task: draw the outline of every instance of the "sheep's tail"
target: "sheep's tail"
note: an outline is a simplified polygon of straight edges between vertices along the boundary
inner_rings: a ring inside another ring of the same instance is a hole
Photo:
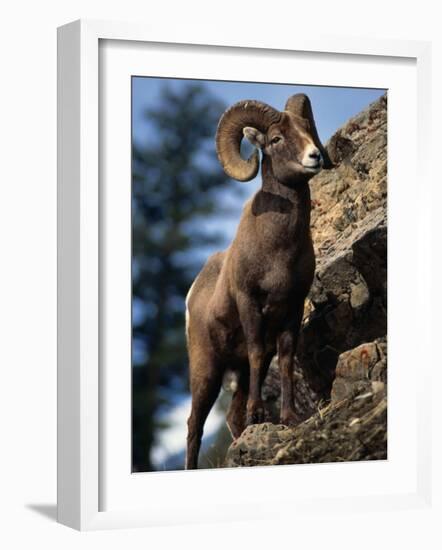
[[[233,393],[237,390],[238,386],[238,373],[232,370],[228,369],[224,373],[222,385],[224,391]]]

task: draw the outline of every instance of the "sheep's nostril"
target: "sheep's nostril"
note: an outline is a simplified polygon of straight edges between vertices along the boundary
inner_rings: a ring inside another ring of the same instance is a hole
[[[318,150],[314,150],[309,153],[309,157],[315,160],[317,160],[319,161],[321,157],[320,151]]]

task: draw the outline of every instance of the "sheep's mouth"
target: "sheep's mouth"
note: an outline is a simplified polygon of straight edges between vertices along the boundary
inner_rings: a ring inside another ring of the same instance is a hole
[[[321,171],[322,167],[322,163],[320,162],[317,163],[313,165],[302,165],[306,172],[315,174]]]

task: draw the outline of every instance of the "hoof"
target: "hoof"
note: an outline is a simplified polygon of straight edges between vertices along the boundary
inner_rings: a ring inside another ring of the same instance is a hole
[[[292,411],[288,411],[290,412],[283,413],[281,414],[280,421],[281,424],[287,426],[294,426],[298,424],[299,424],[299,419],[295,413]]]
[[[265,420],[265,412],[264,407],[260,406],[259,406],[249,413],[247,415],[246,422],[247,426],[254,424],[260,424],[264,422]]]

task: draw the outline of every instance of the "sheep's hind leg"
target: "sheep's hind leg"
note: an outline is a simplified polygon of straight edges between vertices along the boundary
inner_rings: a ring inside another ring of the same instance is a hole
[[[191,384],[192,400],[191,413],[187,423],[188,425],[186,469],[197,469],[198,465],[198,456],[200,448],[204,425],[208,415],[219,394],[222,381],[222,372],[212,364],[208,369],[206,364],[202,369],[194,369],[193,374],[191,371]],[[204,369],[204,374],[199,373]]]
[[[238,377],[238,386],[233,395],[226,419],[227,425],[232,435],[233,439],[237,439],[243,432],[246,426],[246,409],[249,387],[249,378],[248,371],[243,370]]]

